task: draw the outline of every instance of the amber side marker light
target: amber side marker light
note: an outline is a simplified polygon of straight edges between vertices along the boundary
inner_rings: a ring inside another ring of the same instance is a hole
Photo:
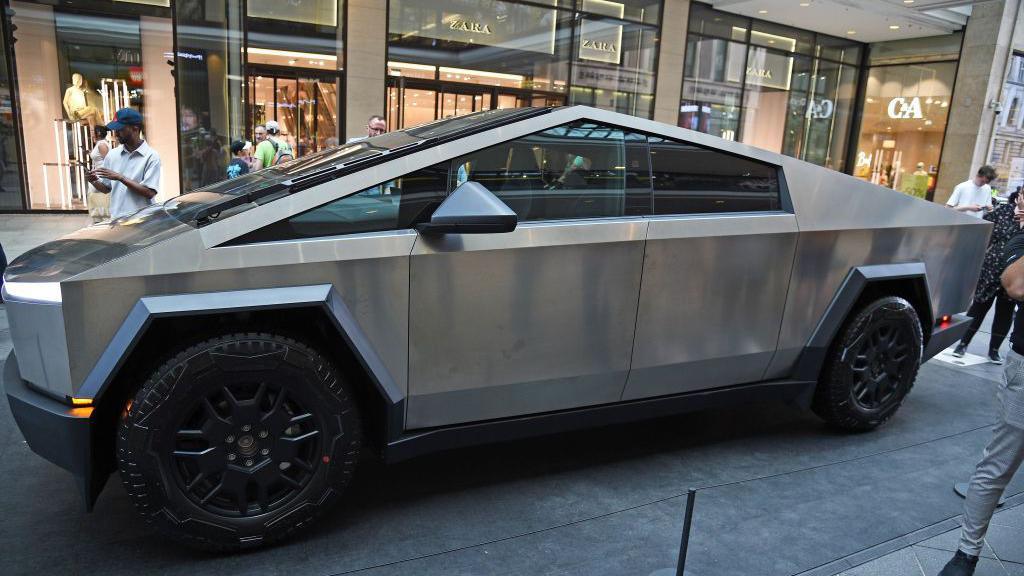
[[[92,406],[92,399],[86,398],[76,398],[72,397],[71,399],[72,405],[79,407]]]

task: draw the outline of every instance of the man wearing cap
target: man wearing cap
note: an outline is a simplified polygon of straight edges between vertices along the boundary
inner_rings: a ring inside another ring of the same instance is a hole
[[[249,153],[252,146],[250,141],[235,140],[231,145],[231,150],[233,157],[227,168],[227,175],[228,179],[233,179],[250,172]]]
[[[270,120],[265,123],[265,129],[268,137],[256,146],[255,156],[260,164],[260,168],[266,168],[293,159],[294,155],[290,146],[284,139],[280,138],[280,126],[275,120]]]
[[[142,138],[142,117],[135,109],[123,108],[116,112],[114,120],[107,125],[108,129],[115,132],[119,145],[107,154],[103,167],[88,172],[88,178],[98,191],[110,194],[110,212],[112,220],[130,215],[151,204],[159,191],[161,172],[161,162],[159,156]]]

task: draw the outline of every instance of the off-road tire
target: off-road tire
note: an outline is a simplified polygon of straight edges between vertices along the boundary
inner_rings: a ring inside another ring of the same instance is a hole
[[[889,419],[899,408],[912,387],[922,359],[922,328],[916,311],[908,301],[900,297],[890,296],[872,301],[854,312],[837,334],[827,355],[812,405],[814,412],[831,425],[847,431],[867,431],[877,427]]]
[[[160,532],[198,548],[224,551],[257,546],[280,540],[309,525],[331,505],[347,485],[357,465],[361,440],[361,420],[351,389],[335,365],[310,345],[280,335],[264,333],[236,333],[217,336],[183,347],[153,371],[121,415],[116,446],[121,479],[138,512]]]

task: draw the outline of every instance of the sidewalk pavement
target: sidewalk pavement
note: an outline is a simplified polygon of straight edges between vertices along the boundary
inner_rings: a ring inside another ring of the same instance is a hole
[[[844,563],[853,567],[842,572],[837,576],[932,576],[938,573],[956,550],[959,542],[961,517],[957,516],[807,572],[807,576],[812,574],[831,575],[841,570]],[[991,523],[975,576],[1024,576],[1024,494],[1013,495],[1008,491],[1006,504],[996,512]],[[992,310],[968,348],[968,353],[984,357],[987,353],[991,332]],[[988,363],[953,368],[959,371],[997,381],[1001,378],[1001,367]],[[1004,342],[1000,350],[1005,359],[1009,342]]]

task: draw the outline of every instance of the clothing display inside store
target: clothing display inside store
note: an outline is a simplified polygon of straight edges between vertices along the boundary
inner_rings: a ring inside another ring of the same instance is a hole
[[[15,0],[11,3],[13,34],[16,41],[14,62],[17,72],[22,134],[26,142],[24,164],[28,208],[51,210],[88,210],[95,216],[103,211],[87,198],[91,189],[85,175],[96,166],[90,155],[98,144],[95,128],[109,124],[118,109],[130,107],[144,117],[144,131],[154,135],[150,142],[169,163],[168,177],[174,179],[168,189],[176,189],[177,158],[174,152],[177,140],[173,68],[167,64],[167,54],[173,52],[173,36],[169,8],[138,4],[119,6],[115,12],[97,1],[77,2],[71,7]],[[112,150],[117,143],[112,133],[101,137]],[[150,95],[160,101],[160,106],[146,107]]]
[[[95,103],[100,96],[85,83],[81,74],[75,72],[72,76],[72,83],[64,92],[63,105],[67,119],[71,122],[86,121],[92,129],[97,123],[100,112]]]

